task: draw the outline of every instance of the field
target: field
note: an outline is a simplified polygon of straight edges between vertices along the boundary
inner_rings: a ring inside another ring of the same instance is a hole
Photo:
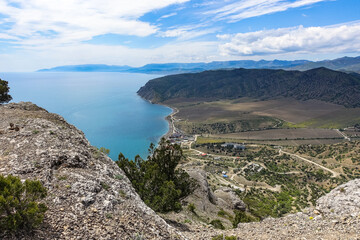
[[[254,116],[267,116],[280,119],[290,123],[297,124],[310,121],[312,119],[319,119],[328,118],[343,122],[350,120],[348,119],[360,118],[360,108],[346,108],[342,106],[314,100],[302,101],[286,98],[272,100],[262,101],[246,98],[240,98],[242,99],[230,100],[224,100],[208,102],[204,102],[199,100],[182,100],[167,102],[170,106],[177,107],[180,111],[177,115],[178,118],[189,121],[196,122],[205,122],[210,123],[216,121],[229,121],[246,118],[250,118]]]
[[[316,144],[341,142],[341,136],[334,131],[327,129],[338,129],[353,126],[360,121],[360,108],[348,108],[338,105],[314,100],[302,101],[286,98],[262,101],[246,98],[231,100],[222,100],[207,102],[201,101],[201,99],[177,99],[165,103],[173,107],[176,107],[179,111],[175,116],[177,120],[175,126],[185,132],[191,134],[204,134],[209,135],[213,138],[223,138],[249,140],[270,141],[293,140],[291,144],[295,145],[308,143],[313,144],[315,139]],[[310,142],[302,140],[311,140]]]
[[[271,130],[253,131],[243,132],[218,135],[211,135],[212,137],[231,138],[235,139],[254,140],[270,140],[293,139],[308,139],[331,138],[342,138],[342,136],[334,130],[330,129],[269,129]]]
[[[315,139],[292,139],[294,140],[289,139],[285,140],[285,139],[280,140],[274,139],[276,140],[247,140],[236,138],[226,138],[219,136],[221,137],[209,137],[205,136],[199,137],[198,136],[196,144],[213,143],[222,143],[226,142],[243,143],[248,144],[269,145],[290,146],[311,145],[332,144],[345,142],[347,141],[342,138],[330,139],[325,138]]]

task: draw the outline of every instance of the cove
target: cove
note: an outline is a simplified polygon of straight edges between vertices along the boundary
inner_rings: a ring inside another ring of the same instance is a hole
[[[117,73],[88,72],[84,73],[74,72],[51,73],[47,72],[35,72],[33,73],[1,73],[0,78],[9,82],[10,92],[13,98],[12,102],[30,101],[51,112],[59,114],[64,117],[67,121],[83,131],[92,145],[110,149],[110,157],[115,161],[121,151],[127,158],[132,159],[138,154],[143,158],[147,158],[147,150],[151,142],[157,143],[162,135],[168,131],[168,124],[165,118],[172,110],[164,106],[152,104],[137,96],[136,91],[149,80],[159,75]]]

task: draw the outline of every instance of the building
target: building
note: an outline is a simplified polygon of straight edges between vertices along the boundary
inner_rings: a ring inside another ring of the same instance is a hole
[[[247,147],[243,144],[231,143],[225,143],[220,145],[222,146],[220,147],[227,148],[241,150],[245,150],[246,148]]]

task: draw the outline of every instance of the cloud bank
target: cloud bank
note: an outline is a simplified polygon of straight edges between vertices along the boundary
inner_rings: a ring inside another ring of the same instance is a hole
[[[232,35],[218,35],[218,38],[223,42],[219,47],[220,53],[223,55],[242,56],[278,54],[285,53],[317,53],[334,52],[338,53],[355,52],[360,52],[360,21],[342,24],[322,27],[308,27],[306,28],[302,26],[290,28],[283,28],[236,34]]]
[[[23,45],[63,44],[79,42],[89,40],[95,36],[109,33],[138,36],[142,37],[155,33],[158,26],[138,20],[141,16],[154,10],[163,8],[172,4],[177,4],[186,2],[190,0],[158,0],[154,1],[134,0],[123,0],[119,1],[105,0],[63,0],[59,1],[51,0],[18,0],[14,1],[4,0],[0,0],[0,15],[6,16],[0,20],[0,24],[6,23],[11,27],[1,33],[1,38],[10,39],[16,39]]]

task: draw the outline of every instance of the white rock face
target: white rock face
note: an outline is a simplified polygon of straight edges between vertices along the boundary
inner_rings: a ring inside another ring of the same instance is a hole
[[[323,213],[326,214],[342,216],[356,216],[360,215],[360,179],[356,179],[344,184],[339,186],[334,189],[328,194],[318,199],[317,204],[317,209]]]

